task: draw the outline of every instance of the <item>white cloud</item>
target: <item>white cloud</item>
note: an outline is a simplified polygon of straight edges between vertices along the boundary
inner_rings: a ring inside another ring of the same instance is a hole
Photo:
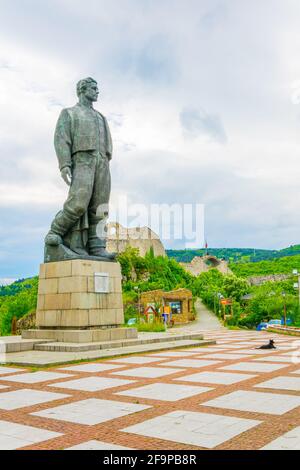
[[[210,246],[234,246],[279,247],[299,242],[300,220],[298,207],[300,162],[300,110],[295,97],[295,86],[300,81],[299,35],[300,5],[292,0],[267,2],[255,0],[249,4],[235,0],[189,0],[189,7],[179,0],[152,2],[145,0],[123,0],[121,9],[119,0],[90,0],[88,9],[83,8],[80,0],[29,1],[26,10],[23,1],[17,0],[13,4],[3,0],[0,63],[0,213],[15,227],[14,248],[1,248],[1,259],[7,258],[7,263],[1,263],[0,275],[7,277],[9,263],[18,244],[22,245],[22,230],[38,228],[38,232],[32,235],[35,241],[27,257],[33,257],[35,268],[42,249],[42,233],[46,231],[55,212],[60,209],[68,190],[59,177],[52,139],[55,123],[61,107],[75,103],[75,84],[78,79],[90,75],[100,80],[100,100],[96,107],[109,117],[114,143],[112,166],[113,200],[125,193],[132,202],[143,203],[201,202],[206,205],[206,229]],[[194,119],[188,136],[182,127],[182,112],[193,110]],[[18,261],[9,275],[18,277]]]
[[[11,284],[16,281],[16,279],[10,278],[0,278],[0,286],[6,286]]]

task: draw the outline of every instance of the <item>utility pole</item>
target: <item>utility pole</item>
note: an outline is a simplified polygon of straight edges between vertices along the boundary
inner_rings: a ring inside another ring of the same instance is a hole
[[[282,294],[284,301],[284,326],[286,326],[286,319],[287,321],[286,316],[287,316],[286,301],[285,296],[286,298],[286,293],[284,292],[282,292]]]

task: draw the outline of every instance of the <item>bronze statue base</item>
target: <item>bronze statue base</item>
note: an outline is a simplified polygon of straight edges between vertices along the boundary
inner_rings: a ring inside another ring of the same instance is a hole
[[[44,253],[44,263],[45,263],[70,260],[81,259],[111,262],[115,262],[115,258],[109,257],[92,256],[87,254],[79,254],[62,244],[57,245],[57,246],[45,244]]]

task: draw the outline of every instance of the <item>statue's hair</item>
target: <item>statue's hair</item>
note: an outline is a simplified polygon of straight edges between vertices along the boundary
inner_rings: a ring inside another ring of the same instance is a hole
[[[76,88],[77,96],[79,97],[82,92],[85,91],[86,88],[88,84],[92,83],[96,83],[97,85],[97,81],[90,77],[87,77],[87,78],[80,80],[77,84]]]

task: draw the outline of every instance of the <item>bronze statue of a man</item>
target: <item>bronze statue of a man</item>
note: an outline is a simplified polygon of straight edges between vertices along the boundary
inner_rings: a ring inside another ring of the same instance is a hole
[[[75,106],[62,110],[57,123],[55,132],[54,143],[62,178],[70,187],[68,197],[61,211],[55,216],[45,240],[45,262],[79,258],[85,258],[113,260],[116,255],[106,252],[106,224],[111,186],[109,163],[112,157],[112,142],[109,128],[106,118],[93,108],[93,102],[97,101],[99,92],[97,82],[89,77],[77,82],[77,93],[79,101]]]

